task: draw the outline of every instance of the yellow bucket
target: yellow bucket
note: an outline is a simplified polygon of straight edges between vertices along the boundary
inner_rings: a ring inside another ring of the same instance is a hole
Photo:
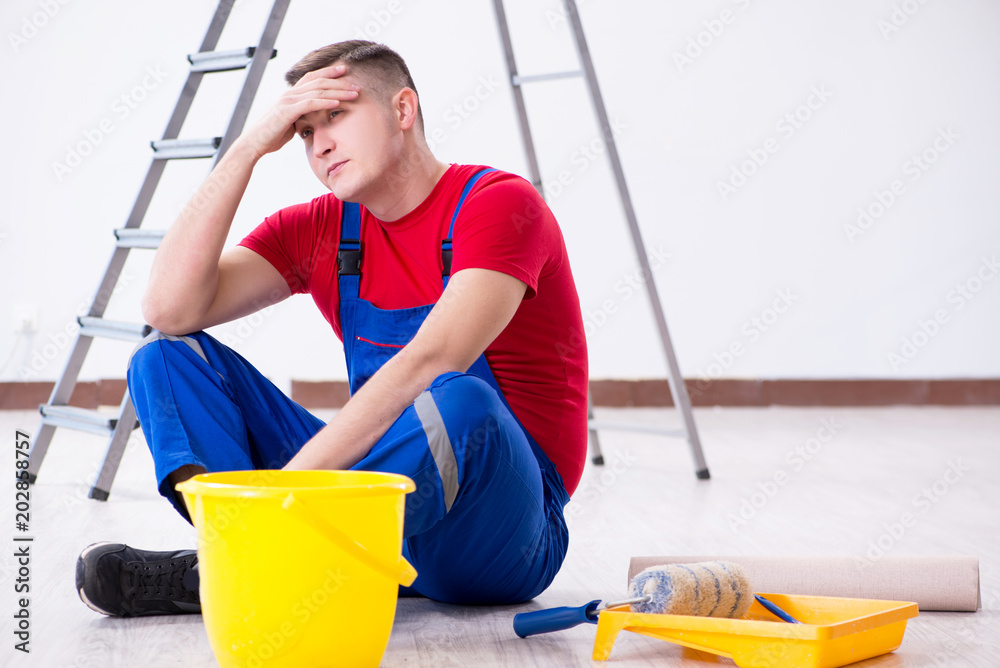
[[[201,603],[206,630],[217,660],[223,668],[354,666],[377,666],[383,656],[393,624],[399,584],[411,585],[417,573],[401,555],[405,494],[415,489],[413,481],[402,475],[358,471],[292,471],[258,470],[201,474],[177,485],[197,526]]]

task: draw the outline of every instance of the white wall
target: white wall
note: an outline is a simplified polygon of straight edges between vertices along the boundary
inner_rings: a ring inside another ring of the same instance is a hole
[[[1000,377],[1000,281],[994,261],[1000,254],[1000,123],[1000,7],[996,1],[843,0],[839,2],[586,0],[581,11],[608,108],[620,127],[620,150],[684,376],[795,378]],[[7,0],[0,11],[4,149],[0,227],[0,356],[9,359],[0,380],[54,380],[68,353],[75,315],[87,307],[112,250],[112,229],[123,225],[149,163],[148,141],[160,136],[186,75],[186,54],[197,49],[215,2],[186,0],[154,5],[123,1]],[[444,132],[435,149],[444,161],[485,163],[523,174],[526,170],[491,4],[488,0],[374,0],[363,2],[294,0],[251,115],[251,122],[283,88],[282,73],[306,51],[336,41],[366,35],[394,47],[408,60],[419,88],[429,133]],[[665,370],[645,294],[627,286],[637,264],[604,157],[585,148],[599,136],[580,80],[534,85],[527,94],[551,204],[564,229],[588,323],[593,378],[663,377]],[[215,331],[277,381],[344,378],[340,345],[306,297],[296,297],[265,315]],[[575,68],[575,55],[559,0],[508,2],[520,70],[532,73]],[[232,229],[232,244],[272,211],[322,193],[297,148],[290,146],[260,164]],[[145,226],[166,227],[207,170],[206,161],[170,164]],[[220,134],[240,77],[207,78],[183,137]],[[219,48],[243,47],[257,38],[270,1],[239,0]],[[134,252],[108,315],[134,319],[149,266],[149,252]],[[84,369],[82,378],[120,377],[131,344],[98,341]],[[68,174],[53,171],[80,142],[97,144]],[[37,308],[38,333],[16,336],[14,316]],[[879,196],[890,205],[866,229],[849,230],[862,206],[879,214]],[[739,169],[752,174],[724,195],[719,188]],[[912,161],[923,153],[935,161],[922,170]]]

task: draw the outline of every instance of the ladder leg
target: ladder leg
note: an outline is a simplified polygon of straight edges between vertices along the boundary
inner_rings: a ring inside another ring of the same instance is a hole
[[[157,248],[156,240],[163,234],[142,234],[141,226],[168,160],[174,159],[215,157],[216,163],[242,131],[268,61],[276,55],[273,47],[291,0],[275,0],[258,44],[243,50],[220,52],[214,51],[236,0],[219,0],[198,53],[189,55],[188,60],[192,66],[161,140],[153,143],[154,156],[123,230],[115,230],[118,242],[87,315],[79,318],[81,329],[70,357],[47,404],[41,407],[43,417],[29,456],[29,481],[34,482],[50,444],[56,425],[110,435],[108,448],[99,474],[90,494],[91,498],[106,500],[129,437],[137,423],[133,406],[126,392],[117,417],[67,406],[94,335],[129,340],[140,340],[150,329],[148,325],[115,322],[102,318],[131,248]],[[205,73],[226,71],[247,68],[247,73],[224,136],[205,140],[179,140],[178,136]]]
[[[48,449],[56,428],[52,425],[42,423],[39,427],[33,440],[29,455],[28,480],[30,484],[34,484],[37,479],[39,469]]]
[[[47,405],[67,405],[74,389],[81,369],[93,339],[89,337],[78,334],[77,339],[59,379],[55,385]],[[29,455],[29,481],[33,483],[37,480],[39,471],[54,434],[54,426],[41,421]]]
[[[678,367],[658,292],[638,225],[606,109],[600,92],[595,70],[589,52],[575,0],[563,0],[572,26],[579,57],[588,85],[594,109],[597,116],[622,203],[645,280],[648,294],[658,328],[668,367],[668,381],[677,409],[681,414],[696,469],[698,479],[708,479],[710,475],[705,461],[697,431],[691,412],[690,401]]]
[[[518,73],[505,12],[502,0],[494,0],[493,2],[508,73],[508,79],[511,83],[518,119],[518,123],[532,184],[544,199],[543,186],[535,148],[529,123],[522,89],[517,80]],[[597,430],[592,428],[588,430],[589,454],[594,465],[603,465],[604,459]],[[592,423],[594,419],[592,403],[588,392],[588,424]]]
[[[604,465],[604,459],[599,439],[598,432],[594,427],[589,428],[589,452],[593,465]],[[593,404],[588,392],[588,426],[594,422]]]
[[[89,494],[90,498],[106,502],[110,493],[110,489],[129,439],[137,424],[137,420],[134,408],[127,389],[119,410],[119,416],[115,428],[110,437],[108,447],[98,476]]]

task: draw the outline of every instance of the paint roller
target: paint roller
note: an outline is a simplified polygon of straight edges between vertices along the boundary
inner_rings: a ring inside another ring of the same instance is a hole
[[[601,600],[595,600],[583,606],[554,608],[515,615],[513,623],[515,633],[521,637],[567,629],[583,623],[596,623],[600,612],[606,609],[628,604],[633,612],[730,618],[743,618],[755,598],[752,588],[742,567],[732,562],[713,561],[690,564],[676,564],[649,567],[630,580],[629,599],[603,604]],[[797,622],[770,602],[757,596],[760,603],[786,621]]]

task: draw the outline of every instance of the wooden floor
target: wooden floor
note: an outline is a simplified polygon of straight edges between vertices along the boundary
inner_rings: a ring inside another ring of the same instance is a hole
[[[999,665],[1000,642],[1000,408],[924,408],[700,409],[695,412],[713,479],[697,481],[685,442],[634,433],[604,433],[606,467],[589,467],[570,506],[571,546],[564,568],[550,589],[529,605],[494,608],[463,608],[414,599],[401,601],[383,666],[568,666],[603,665],[590,659],[596,627],[586,625],[561,633],[521,640],[512,633],[511,619],[518,611],[620,598],[625,592],[630,555],[739,554],[860,555],[880,540],[892,554],[974,554],[980,557],[983,609],[976,613],[923,613],[909,623],[899,651],[856,665],[887,667],[976,667]],[[96,615],[79,601],[74,589],[74,564],[80,550],[93,541],[115,540],[154,550],[195,546],[195,534],[154,491],[151,461],[140,434],[130,443],[108,503],[90,501],[86,494],[105,445],[101,438],[60,429],[32,492],[31,655],[16,653],[9,625],[14,609],[13,527],[0,563],[5,605],[0,665],[81,668],[215,666],[200,615],[120,620]],[[625,632],[615,645],[609,666],[671,666],[733,665],[731,661]],[[599,409],[598,418],[670,426],[677,422],[672,411],[650,409]],[[0,428],[10,444],[16,427],[33,433],[38,423],[34,412],[0,411]],[[732,517],[780,469],[788,479],[765,500],[758,494],[746,525],[732,526]],[[933,501],[916,506],[914,500],[955,465],[962,475],[951,484],[939,484]],[[3,515],[13,523],[13,476],[3,474]],[[917,519],[902,535],[883,537],[906,511]],[[814,439],[824,425],[836,434],[824,444]]]

